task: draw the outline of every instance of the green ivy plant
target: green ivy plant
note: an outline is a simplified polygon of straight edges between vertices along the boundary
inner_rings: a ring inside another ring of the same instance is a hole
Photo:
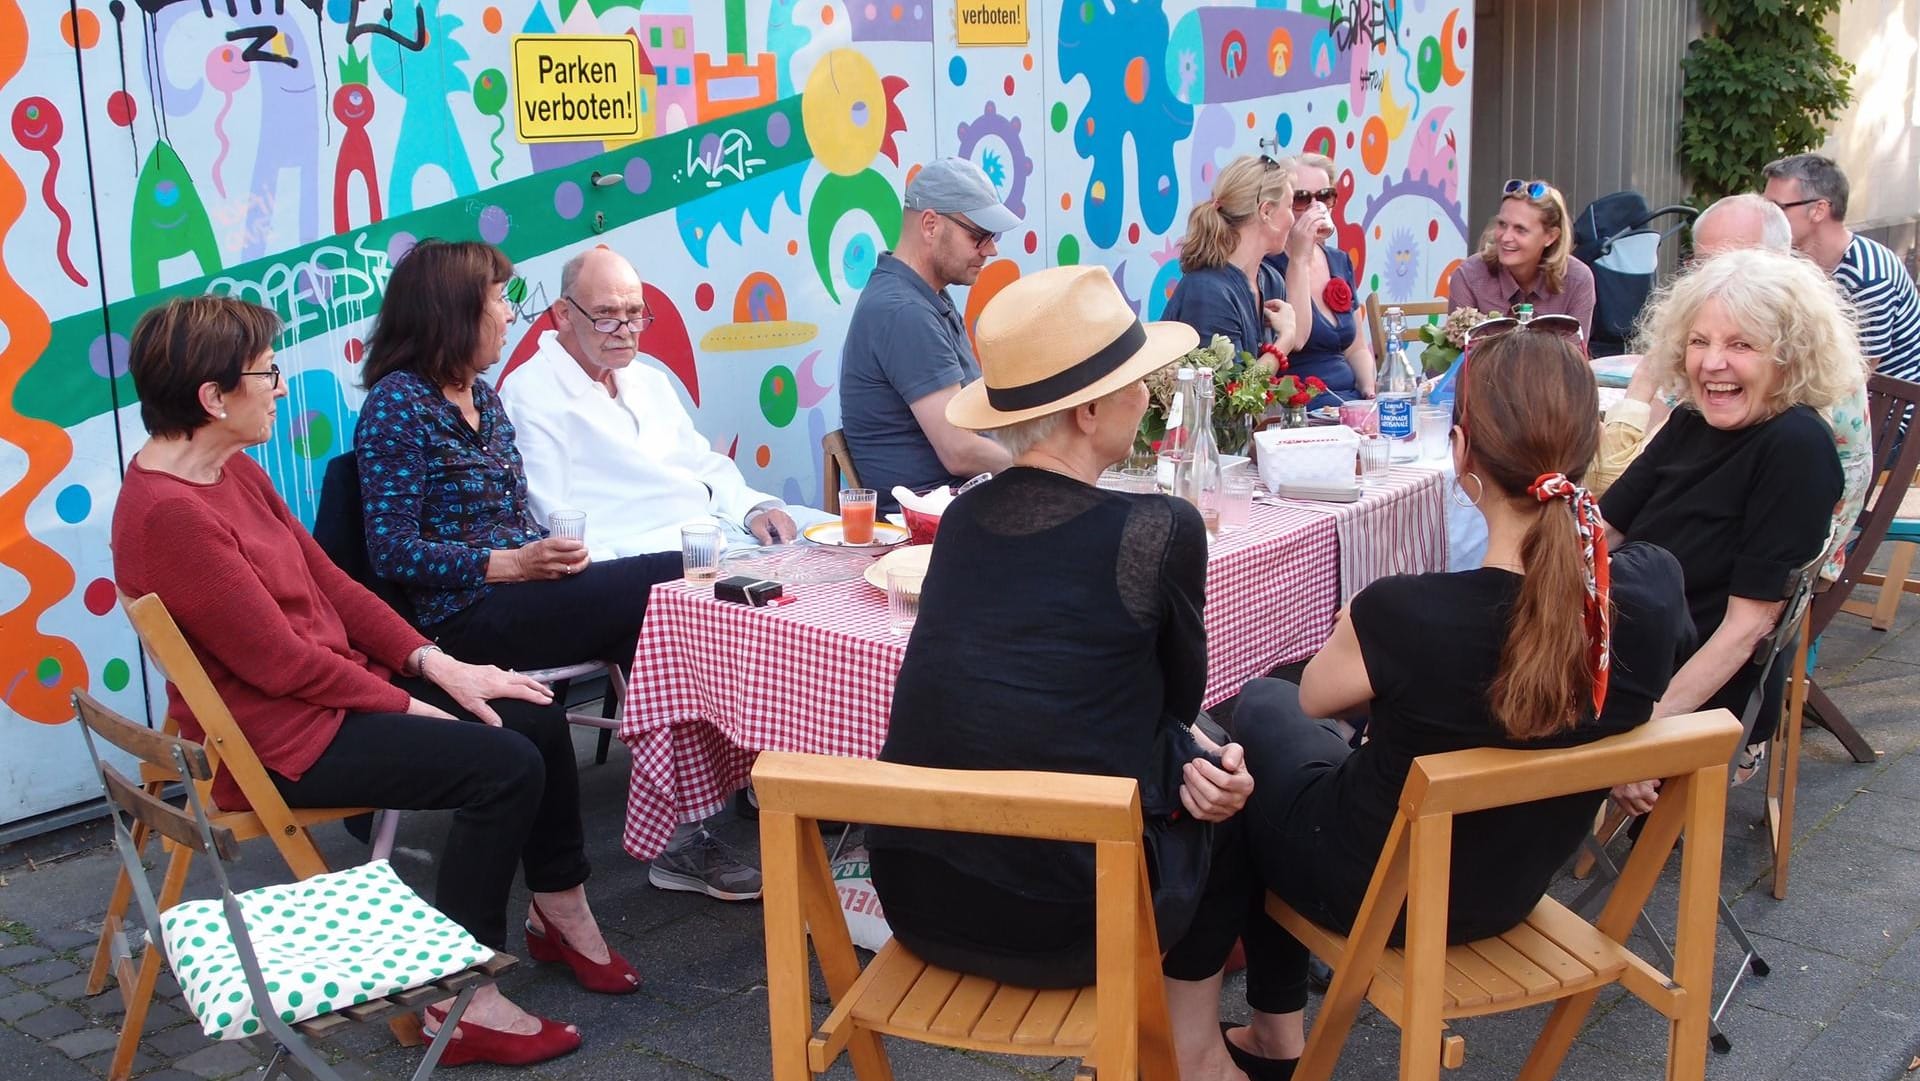
[[[1776,158],[1818,147],[1826,138],[1823,125],[1835,119],[1850,101],[1852,65],[1840,57],[1824,22],[1839,8],[1841,0],[1700,0],[1703,36],[1692,43],[1682,64],[1685,77],[1679,149],[1683,171],[1693,183],[1695,200],[1703,205],[1730,193],[1753,190],[1761,183],[1761,167]]]

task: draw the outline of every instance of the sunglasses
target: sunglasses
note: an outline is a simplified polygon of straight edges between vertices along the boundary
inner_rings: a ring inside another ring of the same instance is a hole
[[[1306,210],[1312,203],[1317,201],[1331,208],[1335,203],[1337,196],[1337,190],[1333,187],[1328,187],[1315,191],[1296,190],[1292,197],[1293,210],[1298,211]]]
[[[638,315],[626,318],[612,317],[595,317],[570,296],[565,296],[566,300],[588,320],[590,326],[597,332],[603,335],[611,335],[628,328],[636,334],[644,332],[654,320],[653,316],[644,310]]]
[[[268,386],[270,390],[278,388],[283,374],[280,367],[277,363],[270,363],[269,368],[263,371],[242,371],[240,375],[268,378]]]
[[[1504,186],[1503,196],[1510,196],[1523,193],[1528,199],[1537,200],[1544,199],[1552,189],[1546,182],[1537,180],[1529,181],[1515,178],[1508,180]]]
[[[983,229],[975,224],[954,214],[945,212],[939,212],[941,217],[945,218],[960,227],[971,239],[976,249],[983,249],[988,245],[996,242],[1001,234]]]
[[[1511,317],[1496,317],[1481,321],[1469,329],[1466,336],[1466,349],[1470,351],[1476,343],[1502,336],[1522,327],[1531,330],[1548,332],[1574,341],[1585,352],[1584,334],[1579,320],[1573,316],[1561,314],[1541,314],[1524,321]]]

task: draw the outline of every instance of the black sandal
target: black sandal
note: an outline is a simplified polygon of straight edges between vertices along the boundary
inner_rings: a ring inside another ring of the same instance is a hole
[[[1299,1058],[1275,1059],[1256,1055],[1239,1047],[1228,1038],[1228,1032],[1238,1025],[1223,1020],[1220,1024],[1222,1038],[1234,1063],[1250,1081],[1290,1081],[1299,1062]]]

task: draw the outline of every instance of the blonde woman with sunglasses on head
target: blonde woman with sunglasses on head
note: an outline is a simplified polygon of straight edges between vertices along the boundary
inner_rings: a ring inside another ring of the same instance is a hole
[[[1584,334],[1590,334],[1595,302],[1594,280],[1591,270],[1571,254],[1573,242],[1570,217],[1562,194],[1546,181],[1511,179],[1505,185],[1499,211],[1482,236],[1480,252],[1462,262],[1451,276],[1447,297],[1451,308],[1471,307],[1486,312],[1512,313],[1517,305],[1530,304],[1536,314],[1567,314],[1579,320]]]
[[[1289,301],[1295,313],[1296,344],[1290,356],[1289,373],[1303,378],[1318,377],[1328,390],[1309,403],[1310,408],[1336,404],[1343,400],[1374,396],[1376,362],[1366,337],[1358,332],[1354,267],[1349,254],[1325,242],[1330,234],[1317,243],[1301,243],[1301,258],[1296,260],[1293,247],[1266,260],[1289,282]],[[1296,217],[1318,217],[1329,224],[1337,193],[1334,161],[1319,154],[1304,154],[1292,160],[1289,171],[1293,187],[1292,210]]]

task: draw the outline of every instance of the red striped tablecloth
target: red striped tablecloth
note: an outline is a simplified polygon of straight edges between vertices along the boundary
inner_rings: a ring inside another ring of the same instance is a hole
[[[885,595],[864,581],[793,587],[788,606],[756,609],[713,600],[710,586],[673,582],[654,586],[639,639],[619,734],[633,754],[623,845],[638,860],[657,856],[679,822],[706,818],[747,780],[755,754],[765,749],[866,757],[876,756],[885,736],[893,686],[907,639],[888,630]],[[1210,545],[1205,616],[1210,650],[1206,705],[1213,705],[1272,668],[1309,657],[1326,640],[1342,600],[1382,574],[1443,569],[1446,556],[1438,475],[1424,470],[1399,469],[1356,504],[1256,503],[1248,528],[1218,538]]]

